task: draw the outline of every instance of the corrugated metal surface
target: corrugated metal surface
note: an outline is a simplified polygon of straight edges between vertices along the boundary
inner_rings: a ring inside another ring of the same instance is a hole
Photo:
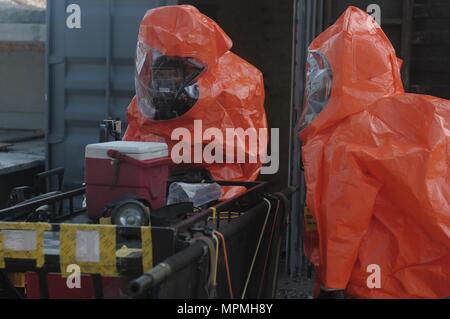
[[[414,0],[413,17],[412,47],[411,74],[411,90],[415,92],[433,95],[448,99],[450,99],[450,1],[436,0]]]
[[[44,108],[45,102],[44,98],[45,88],[44,82],[45,64],[44,44],[40,43],[0,42],[0,74],[3,76],[0,80],[0,128],[5,129],[44,129]],[[0,27],[0,35],[2,31]]]
[[[66,168],[65,180],[67,188],[81,184],[83,180],[84,148],[86,144],[98,141],[99,122],[106,117],[119,117],[125,121],[126,109],[134,93],[134,71],[133,64],[139,23],[147,10],[158,6],[176,4],[174,0],[49,0],[47,10],[47,116],[47,165],[51,168],[62,166]],[[65,12],[68,4],[79,4],[81,11],[81,29],[69,29],[66,25],[66,19],[70,14]]]
[[[23,6],[13,1],[0,1],[0,73],[2,77],[0,81],[0,128],[9,129],[44,129],[44,84],[45,56],[44,51],[45,31],[45,9],[28,6]]]
[[[306,54],[309,43],[323,30],[324,2],[321,0],[297,0],[295,5],[294,16],[295,21],[294,25],[293,66],[291,127],[295,127],[302,112],[304,85],[305,87],[305,66]],[[292,203],[290,221],[286,251],[288,256],[286,265],[288,273],[292,276],[298,275],[304,265],[302,236],[303,232],[303,209],[305,198],[305,189],[303,172],[300,168],[300,144],[297,130],[292,130],[290,162],[290,184],[299,188],[297,196],[293,196]]]

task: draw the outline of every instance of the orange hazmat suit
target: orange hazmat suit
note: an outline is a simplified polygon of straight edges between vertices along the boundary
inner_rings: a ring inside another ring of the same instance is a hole
[[[194,120],[202,120],[203,133],[210,128],[218,128],[223,133],[223,140],[213,137],[192,141],[192,156],[194,156],[194,145],[200,143],[203,149],[209,142],[215,142],[225,153],[227,144],[232,142],[225,132],[227,128],[255,129],[268,128],[264,107],[264,86],[262,74],[258,69],[230,51],[233,42],[215,22],[198,11],[195,7],[187,5],[178,5],[155,8],[147,12],[140,25],[136,63],[136,94],[128,108],[128,128],[123,139],[135,141],[165,141],[171,150],[179,140],[172,140],[172,132],[178,128],[186,128],[194,138]],[[207,169],[215,180],[224,180],[235,181],[246,180],[251,181],[257,178],[262,164],[260,159],[252,163],[248,160],[244,163],[228,162],[222,161],[195,163],[187,166]],[[267,143],[262,143],[259,148],[239,140],[234,142],[234,151],[240,148],[248,156],[266,151]],[[176,85],[176,93],[170,95],[170,87],[177,78],[181,78],[182,86]],[[182,72],[172,69],[159,67],[163,64],[182,65]],[[158,77],[170,84],[147,85]],[[232,196],[235,192],[228,190],[227,197]],[[155,71],[157,63],[159,68],[157,75]],[[166,59],[160,64],[161,57]]]
[[[307,206],[316,221],[316,230],[305,229],[305,251],[317,268],[320,283],[328,289],[345,289],[348,295],[361,298],[439,298],[450,297],[450,101],[428,96],[404,93],[400,75],[400,60],[396,58],[393,47],[381,29],[368,14],[354,7],[349,7],[336,23],[316,38],[309,47],[307,82],[304,112],[300,121],[301,129],[299,136],[303,143],[302,154],[307,190]]]

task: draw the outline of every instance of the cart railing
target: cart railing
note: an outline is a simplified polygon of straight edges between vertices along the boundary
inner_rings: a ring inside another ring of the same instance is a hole
[[[199,236],[212,238],[212,233],[219,231],[224,235],[224,240],[230,242],[230,253],[239,257],[243,261],[236,266],[232,260],[231,267],[244,268],[233,280],[238,280],[236,292],[242,291],[243,274],[248,271],[250,255],[254,254],[257,236],[264,235],[264,242],[269,241],[260,248],[266,252],[260,254],[266,256],[263,263],[268,265],[276,245],[272,246],[272,239],[276,227],[276,242],[278,243],[282,217],[278,212],[279,200],[265,192],[266,182],[219,182],[223,186],[242,186],[247,190],[230,199],[191,214],[179,223],[169,227],[130,227],[94,224],[73,224],[63,223],[69,218],[86,212],[84,207],[75,208],[74,200],[85,195],[84,187],[17,205],[0,211],[0,254],[0,273],[15,273],[36,272],[39,276],[41,296],[48,296],[47,273],[58,273],[67,276],[67,265],[74,264],[80,266],[80,271],[84,274],[91,274],[96,283],[96,291],[102,291],[100,278],[105,277],[125,276],[138,279],[130,287],[129,293],[134,296],[151,289],[154,285],[175,277],[184,268],[193,266],[198,258],[204,260],[206,254],[204,244],[197,244],[192,248]],[[64,201],[66,210],[55,215],[51,223],[30,223],[13,221],[24,217],[44,205],[60,207]],[[203,254],[185,259],[186,263],[180,262],[172,266],[172,270],[149,285],[148,280],[158,269],[167,260],[178,260],[178,254],[190,256],[189,252],[201,245]],[[270,231],[262,228],[263,222],[268,215],[266,205],[268,197],[273,203],[269,223],[272,225]],[[11,241],[15,238],[24,243],[35,242],[34,249],[26,245],[11,247]],[[221,296],[228,296],[226,288],[222,287]],[[265,274],[265,267],[254,272]],[[84,255],[94,259],[76,259]],[[175,293],[177,289],[170,288],[168,293]],[[78,246],[83,240],[90,244]],[[198,279],[197,285],[203,285],[202,279]],[[223,261],[222,252],[218,259]],[[0,281],[0,286],[7,284]],[[239,237],[246,241],[241,243]],[[207,269],[211,266],[207,261]]]

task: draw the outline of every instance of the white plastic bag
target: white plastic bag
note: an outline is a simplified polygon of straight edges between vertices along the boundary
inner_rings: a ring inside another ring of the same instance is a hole
[[[219,199],[221,195],[221,186],[216,183],[189,183],[175,182],[170,185],[168,197],[167,201],[167,205],[185,202],[192,202],[194,207],[199,207],[204,205],[208,203]]]

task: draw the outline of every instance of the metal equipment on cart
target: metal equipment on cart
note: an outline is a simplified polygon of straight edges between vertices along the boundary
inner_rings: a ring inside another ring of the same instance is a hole
[[[85,196],[85,187],[34,199],[0,211],[0,228],[2,249],[0,255],[0,287],[3,296],[26,298],[127,298],[131,297],[164,298],[203,298],[272,297],[276,286],[277,268],[281,245],[280,234],[288,206],[289,189],[286,194],[271,195],[265,192],[266,184],[262,182],[249,182],[235,183],[217,181],[221,186],[243,186],[246,191],[232,199],[217,203],[199,210],[182,204],[176,208],[185,211],[172,220],[165,220],[165,226],[126,227],[114,225],[94,224],[87,216],[85,207],[76,207],[75,203]],[[67,278],[62,276],[68,263],[72,261],[79,248],[77,234],[91,234],[89,246],[100,249],[96,262],[81,262],[81,289],[71,289],[67,287]],[[45,222],[22,223],[36,214],[36,210],[43,206],[56,207],[58,212],[48,214]],[[15,238],[29,239],[20,241],[25,244],[11,247],[11,241]],[[155,214],[151,222],[161,225],[161,221]],[[111,244],[105,245],[106,237]],[[30,246],[30,240],[36,244]]]

